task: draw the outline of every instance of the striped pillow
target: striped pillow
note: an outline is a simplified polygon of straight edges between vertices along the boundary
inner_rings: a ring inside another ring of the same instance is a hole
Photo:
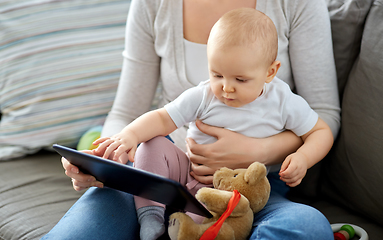
[[[0,3],[0,108],[1,112],[0,131],[0,160],[6,160],[35,152],[44,147],[48,147],[55,143],[71,146],[75,146],[83,133],[93,126],[102,124],[113,102],[121,69],[125,24],[130,4],[130,0],[89,0],[85,1],[75,0],[25,0],[21,1],[7,0]]]

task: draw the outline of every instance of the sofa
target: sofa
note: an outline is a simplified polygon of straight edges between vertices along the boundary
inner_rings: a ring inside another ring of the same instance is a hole
[[[0,222],[0,239],[8,240],[19,239],[39,239],[51,229],[82,194],[73,190],[70,179],[64,174],[59,155],[50,149],[53,143],[76,147],[81,136],[91,128],[102,124],[113,102],[121,69],[125,22],[128,15],[130,0],[18,0],[5,0],[0,3]],[[288,194],[292,200],[313,206],[323,213],[331,223],[349,223],[363,228],[372,240],[383,239],[383,42],[383,0],[322,0],[327,2],[332,29],[334,53],[342,111],[341,129],[332,149],[326,158],[309,170],[303,182]]]

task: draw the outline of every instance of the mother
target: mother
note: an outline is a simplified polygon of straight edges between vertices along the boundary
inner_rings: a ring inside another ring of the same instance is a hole
[[[316,0],[157,0],[132,0],[127,25],[123,67],[115,102],[104,126],[103,136],[112,136],[141,114],[149,110],[159,81],[162,83],[160,107],[174,99],[186,89],[196,85],[201,81],[208,79],[206,52],[206,45],[211,27],[223,14],[235,8],[244,7],[256,8],[269,16],[277,27],[279,38],[278,60],[283,62],[277,76],[288,83],[293,90],[306,99],[310,105],[330,127],[335,138],[339,129],[340,113],[337,89],[335,67],[333,58],[330,23],[325,1]],[[281,163],[285,157],[297,149],[302,144],[301,139],[291,132],[287,131],[266,139],[252,139],[224,129],[216,128],[201,124],[202,131],[217,138],[217,142],[207,145],[198,145],[191,139],[187,139],[187,148],[192,164],[192,175],[201,182],[210,183],[214,172],[222,166],[233,168],[247,168],[254,160],[271,166]],[[90,188],[44,238],[61,239],[138,239],[139,228],[131,195],[108,189]],[[270,199],[265,208],[255,216],[251,239],[331,239],[332,235],[329,223],[321,213],[308,206],[291,202],[284,196],[288,189],[278,178],[275,173],[270,173],[269,178],[272,188]],[[94,177],[79,172],[78,168],[63,159],[63,165],[76,190],[81,190],[93,186],[102,187],[102,183],[96,181]],[[185,129],[180,129],[171,136],[179,147],[185,148]]]

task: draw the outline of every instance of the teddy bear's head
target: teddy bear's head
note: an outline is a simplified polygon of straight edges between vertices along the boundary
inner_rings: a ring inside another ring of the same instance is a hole
[[[249,200],[251,209],[255,213],[261,210],[266,204],[269,198],[270,190],[270,185],[268,180],[266,176],[267,172],[265,165],[258,162],[255,162],[246,169],[237,169],[233,170],[225,167],[215,172],[213,182],[214,188],[222,190],[230,191],[237,190]]]

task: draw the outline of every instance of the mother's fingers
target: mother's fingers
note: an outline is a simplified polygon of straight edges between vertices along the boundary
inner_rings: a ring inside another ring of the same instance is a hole
[[[63,167],[66,171],[67,172],[78,173],[80,172],[78,168],[78,167],[75,166],[70,163],[67,159],[63,158],[61,158],[61,160]]]
[[[213,175],[215,171],[216,170],[205,165],[200,165],[192,163],[191,166],[191,171],[195,173],[195,174],[200,176]]]
[[[187,145],[187,151],[190,161],[197,164],[206,164],[209,162],[209,158],[206,157],[206,151],[208,151],[209,144],[200,144],[196,143],[193,139],[190,138],[186,139]]]
[[[65,174],[72,179],[73,188],[77,191],[78,191],[94,186],[99,187],[103,187],[103,184],[95,179],[95,177],[91,176],[92,175],[82,173],[78,168],[70,163],[67,159],[63,158],[62,159],[62,163],[65,170]]]
[[[195,123],[198,129],[202,132],[210,136],[214,136],[212,137],[218,138],[220,137],[221,131],[223,128],[212,126],[204,123],[200,120],[197,120]]]
[[[212,175],[204,176],[197,175],[193,172],[189,173],[199,182],[205,184],[212,184],[213,182],[213,177]]]
[[[196,143],[194,139],[190,138],[187,138],[186,141],[187,145],[186,143],[187,150],[189,157],[193,156],[193,155],[197,156],[201,156],[204,154],[202,154],[204,149],[201,145]]]
[[[97,187],[102,188],[103,186],[104,185],[100,182],[95,180],[96,181],[88,182],[82,182],[72,178],[72,183],[73,187],[76,191],[80,191],[86,189],[88,189],[90,187]]]
[[[85,182],[92,182],[96,180],[95,177],[91,176],[92,175],[85,174],[81,172],[77,173],[75,173],[71,171],[65,171],[65,174],[69,177],[78,181]]]
[[[191,166],[191,170],[190,174],[198,181],[204,184],[211,184],[213,181],[213,175],[215,171],[215,170],[211,168],[204,165],[200,165],[192,163]]]

